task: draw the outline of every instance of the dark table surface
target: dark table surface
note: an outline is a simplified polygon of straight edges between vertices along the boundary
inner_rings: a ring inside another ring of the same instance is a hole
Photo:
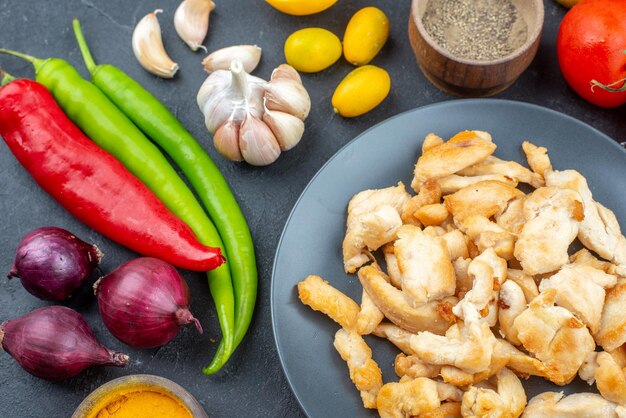
[[[284,376],[275,346],[271,326],[269,295],[272,263],[281,231],[296,199],[314,174],[338,149],[366,129],[398,113],[427,104],[454,99],[428,83],[418,69],[407,38],[408,0],[373,0],[367,3],[384,9],[391,21],[390,40],[373,63],[390,71],[393,89],[383,104],[363,117],[349,120],[333,114],[330,102],[334,88],[352,67],[342,60],[322,73],[302,76],[311,97],[312,107],[302,142],[266,169],[227,162],[216,153],[195,102],[196,92],[206,76],[200,63],[203,52],[192,53],[175,34],[172,19],[178,0],[75,0],[0,0],[0,45],[41,57],[64,57],[86,74],[71,28],[71,17],[79,17],[96,61],[118,65],[163,101],[204,145],[226,176],[249,222],[256,245],[260,284],[256,314],[249,333],[223,372],[213,378],[202,375],[201,368],[210,362],[220,332],[204,275],[183,271],[192,292],[192,310],[206,329],[202,336],[190,327],[185,328],[173,342],[156,350],[133,350],[115,339],[104,327],[97,311],[97,305],[88,287],[65,304],[84,314],[99,340],[107,346],[129,354],[132,360],[127,368],[94,368],[67,382],[49,383],[26,374],[7,353],[0,356],[0,417],[69,417],[84,397],[95,388],[116,377],[139,373],[155,374],[175,380],[197,397],[211,417],[303,416]],[[0,225],[0,271],[8,271],[18,242],[30,229],[53,224],[70,230],[83,239],[97,243],[105,254],[101,267],[104,274],[137,255],[112,242],[78,222],[36,185],[2,142],[0,146],[0,211],[3,221]],[[350,16],[364,4],[359,1],[342,0],[325,12],[307,17],[294,17],[279,13],[260,0],[216,1],[217,7],[211,16],[209,34],[205,43],[209,51],[231,45],[251,43],[263,47],[263,59],[255,74],[268,79],[272,69],[284,61],[282,45],[288,35],[299,28],[314,26],[324,27],[341,36]],[[626,140],[624,108],[611,110],[598,108],[578,98],[561,77],[556,57],[556,34],[565,10],[551,0],[546,0],[545,26],[537,58],[516,84],[496,97],[539,104],[580,119],[621,142]],[[144,72],[133,56],[130,43],[134,24],[143,16],[158,7],[166,10],[159,17],[167,50],[181,68],[174,80],[163,80]],[[0,321],[20,316],[46,304],[27,293],[17,280],[0,280]],[[15,58],[1,56],[0,65],[16,76],[33,77],[31,66]]]

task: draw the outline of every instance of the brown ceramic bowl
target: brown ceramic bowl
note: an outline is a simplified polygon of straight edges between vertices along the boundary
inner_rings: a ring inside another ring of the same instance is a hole
[[[544,20],[544,9],[543,0],[511,0],[527,23],[528,29],[528,38],[524,44],[507,56],[491,61],[480,61],[461,58],[454,56],[438,45],[426,31],[422,21],[422,18],[429,0],[412,0],[411,10],[409,20],[409,38],[420,68],[426,78],[439,88],[449,93],[461,96],[472,97],[482,97],[494,95],[511,86],[532,61],[537,52]]]

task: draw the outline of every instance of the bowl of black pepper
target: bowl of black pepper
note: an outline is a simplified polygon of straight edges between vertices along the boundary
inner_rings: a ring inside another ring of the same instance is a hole
[[[409,20],[409,38],[420,68],[427,79],[440,89],[452,94],[465,97],[481,97],[492,96],[510,87],[527,68],[535,57],[539,45],[544,19],[544,9],[543,0],[413,0]]]

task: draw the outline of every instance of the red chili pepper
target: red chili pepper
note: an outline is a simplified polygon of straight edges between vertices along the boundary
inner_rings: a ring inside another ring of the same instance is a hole
[[[11,82],[0,89],[0,133],[15,156],[40,186],[76,217],[90,227],[113,240],[141,254],[159,258],[181,268],[199,271],[213,270],[224,262],[220,249],[201,245],[189,227],[178,218],[141,182],[110,154],[100,148],[82,133],[66,116],[43,85],[30,80],[20,79]]]

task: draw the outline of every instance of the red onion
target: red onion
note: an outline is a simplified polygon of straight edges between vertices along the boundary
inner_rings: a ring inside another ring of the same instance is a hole
[[[101,345],[96,339],[88,324],[79,313],[69,308],[60,306],[50,306],[35,310],[21,317],[0,324],[0,341],[2,348],[6,351],[27,371],[33,375],[48,380],[60,380],[73,377],[89,367],[99,365],[125,366],[129,360],[127,355],[115,352]]]
[[[38,298],[45,300],[59,301],[64,300],[71,296],[86,280],[100,261],[102,254],[95,245],[91,245],[81,240],[66,230],[55,227],[44,227],[35,230],[26,235],[19,244],[13,265],[8,275],[9,279],[17,276],[26,290]]]
[[[200,333],[203,331],[198,320],[189,312],[189,288],[175,268],[166,262],[155,258],[145,257],[131,260],[97,281],[93,286],[97,296],[100,314],[106,326],[113,335],[123,342],[135,348],[151,348],[166,344],[178,334],[180,327],[193,322]]]

